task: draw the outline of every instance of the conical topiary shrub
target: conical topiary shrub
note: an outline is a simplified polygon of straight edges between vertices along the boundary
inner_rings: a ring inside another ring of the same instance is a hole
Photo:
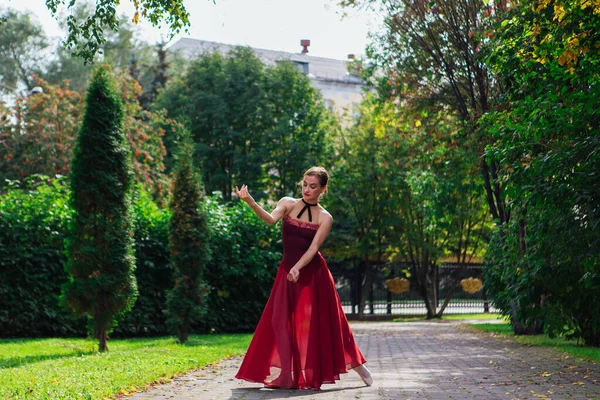
[[[70,180],[71,190],[70,202],[74,212],[67,241],[68,262],[66,267],[70,280],[63,285],[62,302],[76,314],[90,317],[90,333],[99,339],[99,351],[106,351],[108,334],[115,325],[119,315],[129,310],[136,299],[137,291],[134,273],[135,263],[133,248],[131,205],[131,189],[132,177],[131,158],[122,129],[123,115],[121,101],[115,89],[110,67],[102,66],[95,70],[87,94],[85,114],[78,136],[72,161]]]
[[[208,243],[209,235],[208,221],[201,203],[203,190],[200,176],[193,166],[193,156],[194,146],[189,132],[184,131],[179,148],[179,155],[172,179],[172,197],[170,206],[172,213],[169,229],[169,239],[172,262],[175,267],[175,286],[167,295],[167,323],[176,330],[181,343],[185,343],[188,339],[190,323],[203,317],[206,311],[206,297],[208,288],[202,281],[202,271],[210,259]]]

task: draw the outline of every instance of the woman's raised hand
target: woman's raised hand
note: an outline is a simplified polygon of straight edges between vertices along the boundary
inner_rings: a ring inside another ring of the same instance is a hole
[[[240,199],[249,204],[250,204],[254,201],[253,197],[249,194],[248,190],[247,185],[242,185],[240,190],[236,185],[235,190],[236,188],[236,193]]]

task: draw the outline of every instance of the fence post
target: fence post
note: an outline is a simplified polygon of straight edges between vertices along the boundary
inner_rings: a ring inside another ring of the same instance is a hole
[[[485,287],[485,285],[482,290],[482,292],[484,303],[484,313],[489,313],[489,302],[487,297],[487,293]]]
[[[356,314],[360,312],[360,310],[357,310],[357,306],[360,307],[359,302],[360,304],[360,300],[357,296],[359,284],[358,279],[358,271],[356,263],[354,261],[354,267],[351,282],[351,296],[352,310],[352,314]]]

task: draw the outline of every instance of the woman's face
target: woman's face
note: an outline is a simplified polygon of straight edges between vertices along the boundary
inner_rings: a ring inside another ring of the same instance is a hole
[[[315,176],[310,175],[306,175],[303,179],[302,186],[302,190],[303,198],[306,202],[310,203],[314,203],[318,202],[320,194],[324,192],[325,188],[321,186],[319,178]]]

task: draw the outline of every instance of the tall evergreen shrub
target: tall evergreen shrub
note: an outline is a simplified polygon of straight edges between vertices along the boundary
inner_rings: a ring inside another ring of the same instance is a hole
[[[176,168],[172,180],[172,199],[170,204],[172,215],[169,227],[169,240],[172,262],[175,268],[175,284],[172,290],[167,294],[167,323],[176,330],[181,343],[185,343],[188,339],[190,323],[201,319],[206,314],[206,300],[208,288],[203,282],[202,275],[203,270],[209,261],[209,234],[208,221],[201,203],[203,190],[200,176],[195,169],[193,163],[193,154],[194,146],[189,132],[183,132]]]
[[[109,66],[102,66],[95,70],[87,94],[85,115],[79,132],[71,168],[71,204],[73,215],[66,245],[68,260],[66,268],[70,279],[64,284],[62,297],[64,304],[76,314],[90,317],[90,331],[99,341],[99,351],[106,351],[108,334],[122,314],[130,309],[136,298],[137,290],[134,273],[135,261],[133,247],[131,208],[131,189],[132,175],[131,158],[122,129],[123,114],[121,101],[116,91]]]

